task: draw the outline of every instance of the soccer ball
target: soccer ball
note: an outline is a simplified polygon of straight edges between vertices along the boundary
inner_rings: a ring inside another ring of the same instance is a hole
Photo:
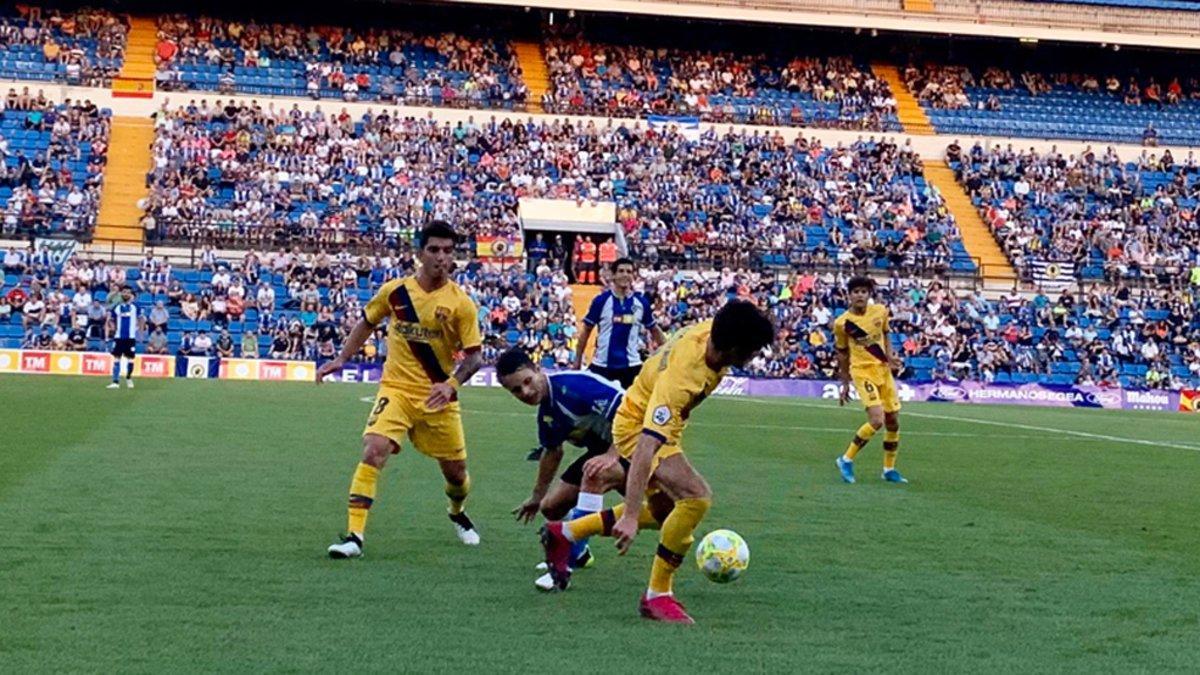
[[[740,577],[748,567],[749,559],[749,549],[744,539],[735,532],[725,529],[711,531],[702,539],[696,550],[696,561],[701,572],[710,580],[717,583],[728,583]]]

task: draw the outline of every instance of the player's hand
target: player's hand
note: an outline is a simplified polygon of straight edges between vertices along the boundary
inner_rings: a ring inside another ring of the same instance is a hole
[[[895,354],[891,354],[889,361],[890,369],[893,374],[899,373],[904,368],[904,362],[903,358]]]
[[[538,513],[540,509],[540,499],[535,496],[531,496],[530,498],[514,509],[511,512],[515,517],[517,521],[527,524],[531,522]]]
[[[441,409],[450,403],[454,398],[456,391],[453,386],[445,382],[440,383],[436,383],[431,387],[431,391],[425,403],[426,408],[430,411],[436,411]]]
[[[849,387],[849,382],[841,382],[839,389],[839,406],[844,406],[850,400]]]
[[[616,546],[619,551],[620,555],[624,555],[630,548],[638,532],[638,523],[636,515],[632,517],[626,513],[615,523],[612,529],[612,536],[614,537]]]
[[[585,477],[591,479],[596,479],[612,469],[619,461],[619,455],[613,452],[607,452],[603,454],[592,458],[584,463],[583,472]]]
[[[324,378],[329,375],[342,369],[345,364],[342,358],[338,357],[324,363],[316,370],[315,381],[318,385],[322,383]]]

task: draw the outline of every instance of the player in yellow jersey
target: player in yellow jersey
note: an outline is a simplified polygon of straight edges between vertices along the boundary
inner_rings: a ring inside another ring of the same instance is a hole
[[[868,421],[860,427],[844,454],[835,461],[844,480],[849,483],[855,483],[854,460],[856,455],[882,427],[886,427],[882,479],[895,483],[907,483],[895,467],[899,443],[899,412],[901,407],[893,374],[901,365],[901,361],[892,351],[889,338],[889,312],[882,304],[871,304],[876,284],[870,277],[855,277],[847,283],[850,307],[834,321],[835,346],[837,351],[839,377],[841,381],[839,404],[844,405],[849,399],[849,386],[852,381],[867,414]]]
[[[676,623],[694,623],[673,595],[673,576],[693,541],[693,533],[711,505],[711,489],[682,453],[681,437],[691,413],[715,389],[731,366],[740,366],[774,340],[774,328],[769,318],[750,303],[733,301],[721,308],[713,319],[678,331],[647,361],[617,411],[612,427],[613,447],[607,454],[589,460],[584,472],[590,477],[624,476],[625,504],[567,522],[548,523],[541,532],[547,563],[557,589],[566,590],[570,580],[570,552],[572,542],[596,535],[614,536],[621,554],[627,551],[640,528],[661,529],[660,541],[653,563],[649,587],[640,602],[640,613],[647,618]]]
[[[364,308],[363,315],[347,339],[338,357],[319,367],[316,381],[338,370],[359,351],[378,324],[388,321],[387,355],[380,386],[363,435],[363,454],[352,479],[349,498],[347,535],[327,550],[331,558],[361,557],[367,515],[374,502],[378,477],[389,456],[398,453],[406,436],[418,452],[437,460],[445,480],[445,492],[450,501],[449,516],[462,543],[477,546],[480,536],[462,508],[470,488],[465,442],[456,390],[476,373],[482,362],[481,341],[476,305],[462,288],[449,279],[458,235],[446,222],[434,221],[420,232],[416,257],[421,266],[414,275],[385,283]],[[455,367],[454,353],[461,351],[464,356]]]

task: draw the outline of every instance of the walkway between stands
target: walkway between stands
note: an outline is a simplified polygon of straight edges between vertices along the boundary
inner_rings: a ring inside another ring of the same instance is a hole
[[[982,275],[986,281],[1011,283],[1016,277],[1014,270],[986,223],[982,219],[975,205],[957,181],[953,172],[942,160],[924,160],[924,172],[926,180],[937,188],[954,217],[961,234],[963,244],[971,256],[980,262]]]
[[[593,300],[604,288],[598,285],[572,284],[572,303],[575,315],[582,327],[582,320],[587,314]],[[593,332],[585,348],[584,354],[590,361],[597,333]]]
[[[137,203],[148,194],[146,175],[151,166],[152,159],[150,147],[154,140],[154,126],[150,120],[136,117],[113,117],[108,159],[95,236],[97,241],[123,243],[141,245],[145,234],[139,223],[141,212]]]
[[[904,83],[898,68],[893,65],[875,62],[871,67],[877,78],[886,82],[890,88],[897,103],[897,115],[906,133],[920,135],[933,135],[935,131],[928,117],[917,100],[908,89]]]
[[[123,66],[119,76],[113,80],[112,88],[114,96],[148,98],[153,95],[156,69],[154,54],[157,41],[156,37],[157,33],[155,20],[144,17],[131,17],[130,31],[128,35]]]
[[[528,101],[537,106],[535,110],[544,110],[541,106],[542,97],[550,88],[549,74],[541,48],[538,44],[529,42],[515,42],[514,51],[518,58],[524,79],[529,91]]]

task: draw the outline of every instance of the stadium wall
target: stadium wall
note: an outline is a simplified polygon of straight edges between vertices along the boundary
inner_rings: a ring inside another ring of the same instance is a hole
[[[385,109],[404,116],[429,117],[444,121],[482,123],[494,118],[500,120],[507,118],[514,121],[568,119],[599,125],[618,124],[647,126],[647,120],[509,111],[490,109],[465,109],[382,105],[378,103],[351,103],[333,100],[313,100],[305,98],[226,95],[204,92],[156,92],[151,98],[139,99],[114,97],[109,90],[48,84],[39,88],[47,98],[57,101],[89,99],[99,107],[112,109],[114,115],[149,117],[162,108],[174,109],[192,102],[236,100],[245,103],[256,102],[267,108],[291,109],[294,105],[305,111],[320,108],[327,113],[344,109],[354,116],[360,116],[367,111]],[[798,135],[820,139],[825,145],[848,144],[865,137],[884,137],[910,143],[923,159],[942,159],[949,141],[956,140],[968,147],[976,141],[990,144],[1012,144],[1018,148],[1045,152],[1057,148],[1060,152],[1078,153],[1089,147],[1102,150],[1106,144],[989,136],[941,135],[918,135],[801,127],[700,123],[702,129],[714,128],[723,131],[731,128],[760,133],[778,133],[790,141]],[[1165,144],[1152,148],[1128,144],[1111,144],[1124,161],[1133,161],[1144,154],[1160,154],[1169,148],[1179,161],[1198,147]],[[0,87],[22,88],[31,86],[30,82],[0,80]]]
[[[1167,391],[1033,384],[1002,384],[971,381],[957,382],[915,382],[899,381],[898,395],[903,402],[936,402],[954,404],[1000,404],[1046,407],[1062,407],[1162,411],[1196,411],[1200,391],[1171,392]],[[141,377],[313,383],[317,363],[308,361],[145,355],[138,355],[134,371]],[[111,376],[112,356],[103,353],[26,350],[0,350],[0,373],[58,375]],[[747,397],[781,397],[838,400],[839,383],[831,380],[767,379],[726,376],[714,393],[719,396]],[[326,378],[326,382],[377,383],[382,375],[382,364],[351,364]],[[501,387],[493,367],[484,367],[465,385],[473,387]]]
[[[1018,0],[938,0],[931,11],[905,11],[900,0],[482,0],[452,0],[461,3],[531,7],[552,10],[644,15],[833,28],[856,28],[900,32],[1084,43],[1134,45],[1191,51],[1200,49],[1200,12],[1081,5],[1072,3],[1025,2]]]

